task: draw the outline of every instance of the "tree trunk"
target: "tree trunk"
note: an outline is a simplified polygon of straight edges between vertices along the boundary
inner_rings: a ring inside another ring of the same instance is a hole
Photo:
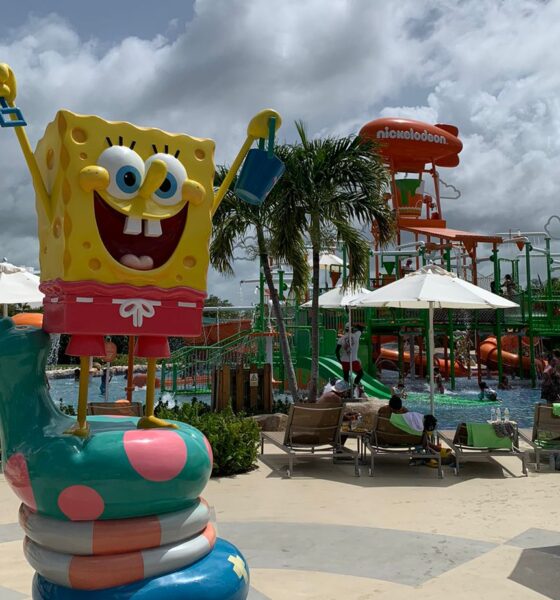
[[[309,402],[315,402],[318,394],[319,351],[319,288],[320,266],[320,249],[319,230],[320,226],[316,219],[313,219],[312,224],[312,288],[312,302],[311,315],[312,319],[311,326],[311,370],[309,386]]]
[[[257,227],[257,234],[260,258],[265,278],[270,294],[274,316],[276,320],[278,331],[281,351],[288,382],[288,386],[294,402],[297,402],[299,398],[297,381],[295,372],[291,357],[291,353],[279,298],[278,292],[274,284],[272,273],[269,263],[263,231]]]

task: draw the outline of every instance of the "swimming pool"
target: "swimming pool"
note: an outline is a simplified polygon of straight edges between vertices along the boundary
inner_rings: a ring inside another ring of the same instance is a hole
[[[71,378],[65,379],[49,379],[51,399],[58,404],[61,398],[65,405],[76,406],[78,394],[78,382]],[[126,398],[126,379],[122,376],[114,376],[109,385],[109,390],[108,401],[117,401],[115,400]],[[105,401],[105,396],[101,394],[100,389],[101,377],[91,377],[89,384],[89,401],[96,402],[101,402]],[[141,402],[145,402],[145,390],[140,389],[133,392],[133,401]]]
[[[457,379],[457,389],[453,391],[447,390],[444,395],[435,394],[435,413],[438,420],[438,428],[454,429],[459,422],[483,422],[490,418],[491,408],[500,408],[501,412],[507,407],[510,413],[510,419],[516,421],[520,427],[532,427],[535,403],[540,402],[540,388],[532,389],[528,381],[515,380],[511,382],[514,387],[510,390],[497,390],[498,382],[490,379],[485,379],[489,386],[497,391],[500,402],[478,401],[478,384],[476,378],[470,379]],[[427,384],[416,383],[412,386],[404,403],[407,408],[424,414],[429,412],[429,389]]]
[[[458,423],[463,421],[482,422],[490,418],[490,409],[499,406],[502,411],[507,407],[510,412],[510,419],[517,421],[520,427],[532,427],[534,408],[534,404],[540,401],[540,390],[530,388],[528,382],[516,380],[511,383],[515,386],[512,390],[497,391],[501,402],[480,402],[477,397],[478,392],[476,379],[458,379],[456,391],[435,396],[435,413],[438,419],[439,428],[454,429]],[[52,400],[58,403],[61,398],[66,405],[76,406],[78,391],[78,382],[72,379],[50,379]],[[408,409],[420,412],[425,414],[429,412],[429,399],[428,386],[420,381],[408,386],[409,392],[404,404]],[[115,376],[109,384],[109,402],[126,397],[125,389],[126,381],[122,376]],[[104,401],[99,388],[101,377],[95,377],[90,379],[89,390],[89,401]],[[145,403],[145,390],[141,389],[133,391],[133,401]],[[486,380],[490,387],[497,389],[497,381]],[[180,401],[191,401],[191,396],[179,396]],[[209,396],[202,397],[198,396],[199,400],[209,401]],[[396,382],[386,381],[389,386]]]

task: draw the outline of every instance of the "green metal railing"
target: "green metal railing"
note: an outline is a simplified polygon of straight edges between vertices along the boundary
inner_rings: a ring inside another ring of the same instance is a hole
[[[247,366],[255,362],[258,352],[259,340],[249,332],[244,331],[210,346],[187,346],[172,354],[170,358],[162,362],[161,379],[161,393],[168,392],[175,394],[211,394],[212,377],[215,370],[225,365],[232,367],[240,365]]]

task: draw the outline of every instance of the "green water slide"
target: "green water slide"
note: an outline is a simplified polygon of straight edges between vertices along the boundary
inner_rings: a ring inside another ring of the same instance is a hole
[[[382,399],[390,399],[391,393],[389,388],[368,374],[364,374],[361,383],[366,395]],[[319,361],[319,376],[327,381],[329,378],[343,379],[343,373],[340,364],[336,359],[328,357],[321,357]],[[305,370],[310,371],[311,365],[311,358],[303,356],[298,358],[298,367]]]

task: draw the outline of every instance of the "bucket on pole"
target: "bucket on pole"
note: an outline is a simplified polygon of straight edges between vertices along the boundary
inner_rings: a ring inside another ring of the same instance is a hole
[[[274,153],[275,118],[270,118],[269,123],[268,149],[264,150],[264,140],[261,140],[260,147],[251,149],[247,154],[236,184],[234,192],[240,199],[250,204],[258,206],[262,204],[285,170],[285,165]]]

